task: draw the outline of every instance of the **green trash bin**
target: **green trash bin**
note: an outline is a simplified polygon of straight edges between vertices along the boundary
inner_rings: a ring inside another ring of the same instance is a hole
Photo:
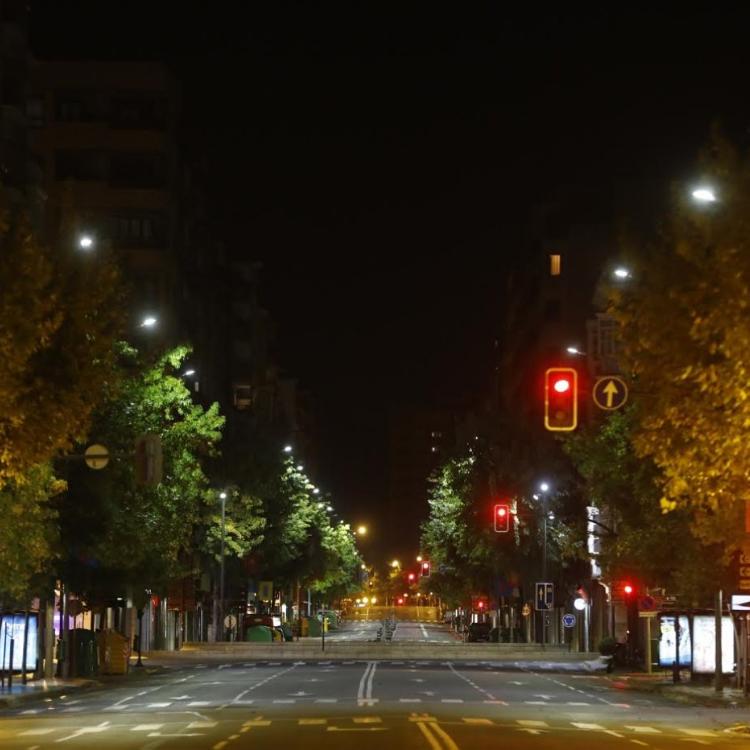
[[[249,642],[272,642],[273,638],[271,628],[267,626],[251,626],[246,631],[245,640]]]
[[[90,677],[96,674],[98,667],[96,636],[94,632],[84,629],[74,629],[70,632],[71,656],[71,676],[82,677]]]
[[[308,619],[308,636],[313,637],[321,637],[321,631],[322,623],[313,617]]]

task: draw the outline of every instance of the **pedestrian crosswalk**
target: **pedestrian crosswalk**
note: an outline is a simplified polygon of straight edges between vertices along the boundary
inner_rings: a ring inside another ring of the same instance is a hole
[[[71,726],[68,720],[58,726],[36,727],[18,730],[14,736],[21,738],[41,738],[57,742],[93,734],[111,735],[126,732],[149,736],[201,736],[219,728],[223,732],[265,728],[280,724],[290,724],[311,729],[335,726],[341,728],[351,725],[388,725],[405,720],[403,716],[381,716],[368,714],[348,716],[257,717],[244,721],[240,719],[219,721],[210,719],[151,722],[133,724],[104,722],[89,725]],[[447,726],[461,724],[473,727],[526,732],[533,734],[545,734],[564,730],[629,738],[636,744],[644,744],[637,738],[667,739],[677,737],[704,744],[714,744],[718,739],[732,740],[731,730],[635,723],[628,724],[575,721],[560,721],[536,719],[504,719],[497,717],[470,716],[454,718],[429,716],[430,721]],[[424,714],[411,714],[421,721]]]

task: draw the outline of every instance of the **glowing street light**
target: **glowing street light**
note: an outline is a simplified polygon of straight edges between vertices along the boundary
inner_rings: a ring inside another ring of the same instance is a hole
[[[144,317],[139,327],[146,328],[152,328],[156,326],[158,319],[154,316],[149,315],[149,316]]]
[[[82,234],[78,240],[78,247],[84,250],[88,250],[92,249],[94,245],[94,241],[92,236],[88,234]]]
[[[419,555],[416,557],[416,561],[418,562],[422,562],[422,558],[423,559],[421,555]]]
[[[367,534],[368,528],[364,525],[360,525],[359,527],[358,525],[356,532],[359,536],[363,536]]]
[[[400,564],[399,560],[395,559],[391,562],[391,567],[395,568],[399,568],[400,566]]]
[[[195,370],[193,369],[189,369],[183,372],[183,376],[188,377],[195,375]]]
[[[713,189],[709,186],[699,186],[692,191],[691,195],[696,202],[703,203],[712,203],[717,201],[716,195]]]
[[[567,353],[574,355],[581,356],[585,356],[585,352],[581,351],[577,347],[573,346],[568,346],[566,349]]]
[[[288,454],[291,453],[293,449],[291,445],[287,445],[283,447],[283,452]]]
[[[296,466],[296,470],[298,471],[302,471],[304,468],[305,467],[301,464],[299,464]]]
[[[616,267],[613,272],[614,276],[618,279],[624,280],[625,279],[630,278],[631,274],[630,270],[624,267]]]
[[[541,492],[545,492],[549,491],[550,488],[548,483],[547,482],[544,482],[540,483],[539,488]]]

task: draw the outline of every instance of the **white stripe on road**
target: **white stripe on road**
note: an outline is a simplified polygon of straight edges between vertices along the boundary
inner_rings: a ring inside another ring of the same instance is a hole
[[[229,704],[225,704],[219,707],[219,710],[226,708],[229,705],[233,705],[240,704],[244,696],[248,693],[281,676],[282,675],[295,669],[298,664],[293,664],[293,665],[274,673],[247,689],[238,694]]]
[[[73,733],[57,740],[56,743],[60,743],[72,739],[74,739],[86,734],[101,733],[111,728],[110,722],[106,721],[96,726],[80,728]]]
[[[652,734],[660,734],[661,730],[650,726],[627,725],[623,728],[637,733]]]
[[[597,724],[589,723],[571,722],[572,726],[573,726],[579,729],[591,731],[605,731],[605,728],[602,726]]]
[[[163,724],[140,724],[133,727],[129,730],[134,732],[149,731],[156,731],[162,728]]]
[[[375,671],[377,667],[377,662],[369,661],[359,682],[357,698],[359,706],[367,704],[372,704],[373,700],[372,694],[373,688],[373,680]]]
[[[490,700],[495,701],[498,699],[491,693],[478,685],[472,680],[459,672],[454,668],[453,664],[449,662],[448,665],[449,669],[458,677],[467,683],[476,690],[481,693]]]
[[[41,729],[30,729],[19,733],[19,736],[40,736],[50,734],[56,730],[52,728],[43,728]]]
[[[425,639],[429,638],[429,635],[424,625],[422,624],[420,624],[420,626],[423,636]]]
[[[536,720],[517,720],[517,723],[523,726],[528,727],[545,727],[545,728],[549,726],[546,721]]]

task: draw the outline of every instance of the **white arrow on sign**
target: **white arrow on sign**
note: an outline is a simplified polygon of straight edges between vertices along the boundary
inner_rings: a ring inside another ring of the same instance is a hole
[[[732,595],[731,602],[731,607],[732,611],[750,611],[750,595]]]

